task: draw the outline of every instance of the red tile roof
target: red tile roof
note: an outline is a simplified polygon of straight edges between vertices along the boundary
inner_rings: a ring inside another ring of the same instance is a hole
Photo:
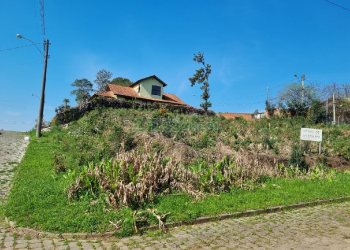
[[[99,92],[95,94],[97,95],[107,97],[115,97],[113,92],[111,91],[105,91],[103,92]]]
[[[164,93],[163,95],[163,99],[166,100],[174,101],[182,104],[186,105],[182,100],[175,95],[174,94]]]
[[[179,105],[186,105],[187,107],[187,104],[183,102],[180,98],[173,94],[163,94],[163,99],[150,98],[139,96],[133,88],[129,87],[112,84],[108,84],[106,90],[107,91],[95,93],[95,95],[107,97],[113,97],[122,96],[128,98],[142,99],[142,100],[158,102],[169,103]]]
[[[130,87],[132,87],[138,84],[142,81],[153,78],[160,82],[164,87],[168,85],[167,84],[155,75],[151,75],[153,76],[149,76],[141,79],[130,85]]]
[[[133,88],[119,85],[113,84],[108,84],[107,87],[107,92],[108,90],[112,92],[114,93],[112,94],[118,95],[130,97],[138,98],[139,96],[135,91]]]

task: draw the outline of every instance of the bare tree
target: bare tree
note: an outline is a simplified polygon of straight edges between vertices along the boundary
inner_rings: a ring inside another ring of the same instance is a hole
[[[99,70],[96,75],[96,79],[94,81],[97,85],[98,92],[99,91],[104,91],[108,83],[110,83],[110,81],[112,77],[113,74],[111,72],[104,69],[100,70]]]
[[[306,86],[304,87],[296,83],[294,83],[287,86],[284,90],[279,93],[279,107],[287,111],[293,116],[306,116],[308,109],[316,98],[316,92],[313,86]]]

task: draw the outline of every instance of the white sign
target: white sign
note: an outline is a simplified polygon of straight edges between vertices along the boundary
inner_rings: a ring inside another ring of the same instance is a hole
[[[318,129],[306,128],[301,128],[300,139],[301,140],[307,141],[322,142],[322,130]]]

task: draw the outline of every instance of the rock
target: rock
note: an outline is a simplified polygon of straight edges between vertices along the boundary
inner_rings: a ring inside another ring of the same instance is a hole
[[[51,129],[51,127],[45,127],[47,128],[43,128],[42,131],[45,132],[49,132]]]

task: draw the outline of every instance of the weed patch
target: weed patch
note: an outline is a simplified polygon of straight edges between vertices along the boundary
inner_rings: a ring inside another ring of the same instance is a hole
[[[55,127],[39,139],[33,138],[22,161],[16,169],[13,187],[6,203],[3,208],[4,214],[19,225],[55,232],[97,232],[117,230],[119,236],[128,236],[146,225],[162,225],[162,221],[189,221],[204,216],[291,204],[303,201],[332,198],[350,195],[350,174],[346,172],[341,173],[328,168],[325,161],[307,167],[303,166],[303,153],[292,146],[298,143],[300,127],[308,125],[306,120],[263,120],[252,123],[238,119],[233,121],[214,117],[169,113],[162,111],[101,109],[92,111],[79,120],[71,123],[67,128]],[[348,142],[343,138],[349,128],[345,127],[334,129],[328,126],[316,125],[324,130],[324,146],[331,157],[340,156],[346,158]],[[182,153],[186,161],[177,160],[176,154]],[[276,157],[277,153],[288,158],[282,162]],[[313,145],[309,145],[308,153],[317,152]],[[268,155],[264,159],[261,155]]]

